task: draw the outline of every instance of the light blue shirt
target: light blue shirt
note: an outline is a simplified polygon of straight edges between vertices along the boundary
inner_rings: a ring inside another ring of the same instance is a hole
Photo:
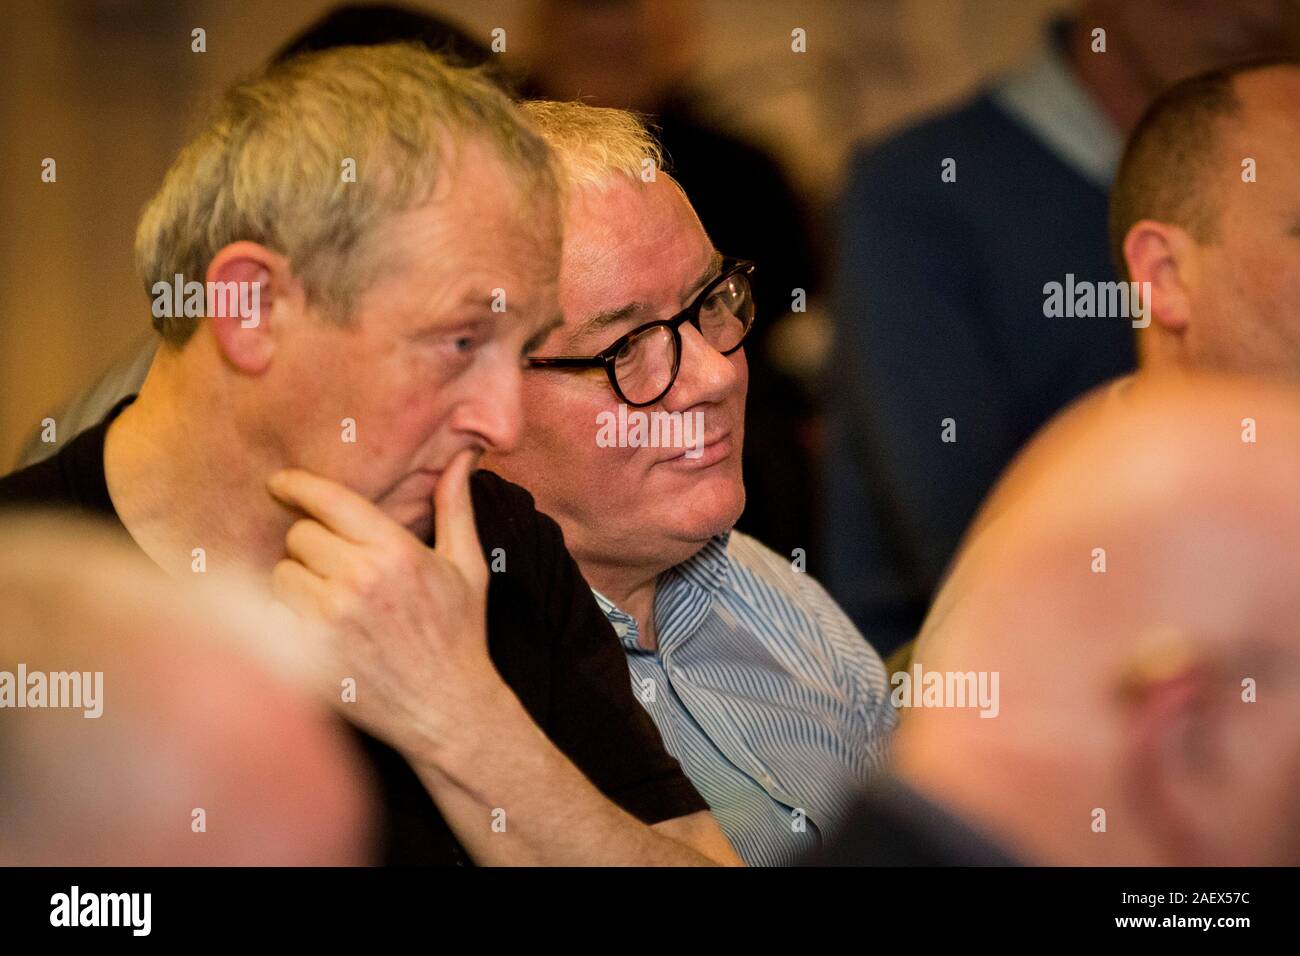
[[[779,555],[738,531],[711,540],[699,553],[659,577],[653,612],[658,648],[652,652],[638,646],[637,622],[596,591],[596,598],[624,646],[635,696],[649,712],[664,742],[705,800],[739,855],[750,865],[789,865],[795,863],[847,820],[855,794],[883,764],[889,735],[898,718],[889,701],[888,679],[881,659],[820,585]]]

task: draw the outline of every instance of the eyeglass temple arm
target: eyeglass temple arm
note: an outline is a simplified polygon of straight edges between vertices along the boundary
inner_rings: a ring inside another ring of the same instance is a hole
[[[527,357],[527,361],[530,366],[571,367],[601,367],[605,364],[605,360],[599,357]]]

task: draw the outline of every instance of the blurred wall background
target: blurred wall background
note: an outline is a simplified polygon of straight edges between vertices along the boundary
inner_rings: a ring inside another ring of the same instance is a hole
[[[0,53],[0,472],[10,469],[24,440],[61,401],[96,377],[149,329],[149,299],[133,274],[132,247],[137,215],[192,129],[201,108],[228,82],[263,63],[287,38],[335,4],[324,0],[5,0]],[[704,0],[690,4],[699,36],[693,74],[710,112],[721,122],[771,148],[816,209],[833,198],[847,146],[958,98],[1034,44],[1043,19],[1070,3],[1059,0]],[[489,43],[494,27],[506,30],[506,56],[522,66],[528,61],[531,0],[411,0],[409,5],[439,11]],[[806,31],[807,52],[791,52],[791,30]],[[206,31],[206,53],[191,52],[191,30]],[[42,160],[56,160],[57,181],[41,182]]]

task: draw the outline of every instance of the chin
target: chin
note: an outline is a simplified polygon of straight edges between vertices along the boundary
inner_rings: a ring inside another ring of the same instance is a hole
[[[704,542],[733,528],[744,510],[745,494],[743,483],[738,480],[705,481],[689,495],[689,506],[681,513],[675,514],[669,523],[675,526],[679,535],[688,540]]]

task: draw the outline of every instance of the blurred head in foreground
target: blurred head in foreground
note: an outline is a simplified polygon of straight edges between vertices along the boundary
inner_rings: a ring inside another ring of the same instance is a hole
[[[307,695],[303,678],[308,659],[285,655],[285,628],[277,624],[277,660],[253,643],[254,610],[232,583],[219,610],[156,571],[98,527],[65,518],[6,518],[0,526],[0,600],[5,615],[0,644],[0,865],[114,866],[231,865],[354,865],[368,863],[370,799],[342,726]]]
[[[1300,495],[1300,394],[1288,387],[1200,376],[1177,380],[1141,375],[1120,387],[1092,394],[1049,426],[1015,462],[984,508],[935,603],[919,640],[913,666],[939,674],[998,673],[1000,698],[993,718],[972,707],[911,707],[904,712],[896,753],[898,775],[906,784],[980,829],[1025,861],[1059,864],[1214,865],[1300,864],[1300,624]]]

